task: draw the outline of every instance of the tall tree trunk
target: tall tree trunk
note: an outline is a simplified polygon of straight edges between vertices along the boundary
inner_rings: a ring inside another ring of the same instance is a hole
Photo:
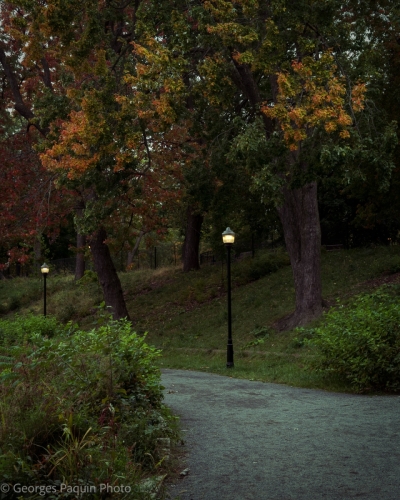
[[[187,210],[187,223],[183,248],[183,271],[187,272],[200,269],[199,260],[199,254],[200,240],[201,228],[203,220],[203,216],[194,212],[192,207],[190,205]]]
[[[294,280],[296,303],[295,311],[287,317],[280,320],[276,325],[279,330],[287,330],[297,326],[305,324],[322,314],[322,293],[320,263],[321,239],[317,195],[317,182],[312,182],[300,188],[292,190],[287,186],[283,190],[283,204],[278,210],[284,233],[286,245],[290,258]],[[236,86],[245,92],[252,106],[257,109],[262,99],[256,78],[248,64],[240,64],[232,57],[233,63],[231,77]],[[262,113],[267,141],[277,125],[273,120]],[[278,88],[277,75],[271,74],[270,81],[273,102],[277,103]],[[299,161],[299,152],[291,152],[289,160],[293,168]]]
[[[322,296],[320,255],[321,249],[321,238],[317,196],[317,183],[313,182],[292,190],[285,187],[283,191],[284,199],[282,206],[277,209],[283,226],[286,245],[290,258],[294,281],[296,301],[295,311],[290,315],[280,320],[276,325],[279,330],[287,330],[299,325],[303,325],[322,314]]]
[[[35,265],[41,265],[41,260],[42,256],[41,249],[41,233],[38,232],[35,238],[33,247],[35,259]]]
[[[84,276],[85,268],[85,262],[84,251],[86,244],[86,235],[78,233],[77,234],[77,248],[75,270],[75,281],[80,279]],[[76,219],[82,219],[84,213],[85,203],[83,198],[76,203],[75,209]]]
[[[116,319],[126,318],[130,319],[123,294],[121,284],[111,257],[109,249],[105,242],[107,235],[106,231],[102,226],[90,237],[90,244],[95,270],[98,276],[103,292],[105,303],[112,308],[113,316]]]
[[[86,235],[78,233],[77,236],[77,251],[76,255],[75,276],[75,280],[79,280],[84,276],[85,268],[85,259],[84,252],[86,245]]]
[[[127,262],[127,266],[129,266],[133,263],[133,259],[139,247],[141,240],[145,233],[143,232],[145,231],[140,231],[135,243],[134,247],[133,249],[128,251]]]

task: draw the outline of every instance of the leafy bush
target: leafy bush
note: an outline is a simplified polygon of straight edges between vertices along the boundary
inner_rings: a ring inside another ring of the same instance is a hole
[[[85,288],[85,286],[91,283],[97,283],[98,281],[98,277],[96,273],[94,271],[90,270],[85,270],[84,275],[75,283],[79,286]]]
[[[8,345],[29,340],[36,335],[52,337],[56,334],[65,330],[65,327],[59,324],[55,318],[50,316],[36,315],[31,314],[27,316],[21,316],[17,315],[11,320],[6,319],[0,320],[0,345]]]
[[[58,481],[76,484],[82,480],[90,484],[105,482],[112,484],[125,483],[140,490],[140,477],[162,464],[165,452],[160,446],[159,440],[177,436],[173,426],[175,419],[163,405],[159,371],[155,366],[155,360],[160,354],[158,350],[146,344],[144,336],[137,336],[128,320],[115,321],[107,317],[97,328],[90,331],[82,331],[70,325],[66,328],[56,323],[51,337],[44,335],[45,329],[31,319],[24,324],[22,318],[17,318],[16,324],[17,336],[7,333],[8,342],[0,346],[0,451],[0,482],[28,484],[53,484]],[[136,498],[133,488],[129,498]],[[12,321],[6,327],[12,330]]]
[[[55,339],[43,339],[36,335],[32,338],[36,346],[30,357],[39,364],[55,363],[62,367],[63,375],[68,380],[73,380],[70,384],[70,391],[76,391],[76,396],[84,390],[91,394],[90,399],[97,404],[98,401],[113,401],[117,399],[130,397],[132,404],[159,405],[162,395],[159,383],[160,377],[159,369],[155,365],[155,361],[160,355],[160,351],[145,343],[145,336],[140,336],[133,332],[131,323],[124,319],[117,321],[110,319],[104,324],[90,331],[84,331],[78,330],[62,335]]]
[[[345,308],[342,304],[326,313],[323,325],[306,332],[304,328],[299,331],[305,345],[318,347],[322,355],[316,365],[319,370],[329,373],[334,373],[347,380],[356,388],[361,391],[374,389],[400,391],[400,306],[399,299],[396,295],[398,288],[394,286],[386,286],[371,294],[364,294],[357,297]],[[312,337],[307,341],[307,335]]]

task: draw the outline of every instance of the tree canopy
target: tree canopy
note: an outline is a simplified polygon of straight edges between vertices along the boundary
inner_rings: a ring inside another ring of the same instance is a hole
[[[341,198],[354,227],[377,223],[389,209],[384,202],[398,176],[395,153],[400,96],[398,91],[400,44],[399,6],[392,0],[373,1],[303,0],[171,0],[167,2],[92,0],[83,3],[75,0],[23,0],[1,4],[0,61],[3,76],[1,118],[5,149],[17,115],[24,119],[28,130],[36,129],[34,144],[37,155],[30,174],[38,168],[75,201],[77,230],[89,236],[93,258],[108,304],[112,306],[116,317],[128,316],[119,283],[106,243],[115,237],[133,249],[135,238],[155,228],[162,233],[168,225],[176,224],[176,212],[186,213],[184,257],[195,256],[204,219],[209,235],[222,230],[214,226],[233,218],[255,228],[260,213],[270,220],[272,208],[279,217],[293,271],[296,294],[296,311],[277,326],[285,329],[317,317],[323,311],[320,269],[321,228],[319,210],[323,210],[323,231],[335,212],[328,209]],[[392,223],[391,234],[400,228]],[[318,193],[330,193],[324,200]],[[196,267],[189,259],[186,267]]]

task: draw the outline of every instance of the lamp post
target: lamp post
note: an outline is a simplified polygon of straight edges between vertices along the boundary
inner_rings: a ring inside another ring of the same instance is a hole
[[[46,281],[47,275],[49,272],[49,267],[45,262],[41,267],[41,273],[43,274],[44,282],[44,315],[46,318]]]
[[[235,240],[235,233],[228,227],[222,234],[223,243],[224,243],[227,249],[227,270],[228,292],[228,332],[227,355],[227,368],[231,368],[234,367],[233,354],[232,330],[231,309],[231,248]]]

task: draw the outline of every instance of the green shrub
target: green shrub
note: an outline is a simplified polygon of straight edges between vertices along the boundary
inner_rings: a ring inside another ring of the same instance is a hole
[[[91,283],[98,283],[98,279],[97,275],[94,271],[90,270],[85,270],[84,275],[80,279],[76,281],[76,285],[81,286],[79,287],[85,288],[85,286]]]
[[[322,326],[317,327],[307,332],[303,329],[299,330],[300,336],[303,340],[304,345],[316,346],[322,355],[316,365],[319,370],[329,373],[334,373],[347,380],[356,388],[361,391],[374,389],[400,391],[400,304],[395,292],[399,289],[395,286],[386,286],[371,294],[364,294],[357,297],[346,307],[340,305],[330,310],[326,315]],[[307,341],[307,335],[312,337]]]
[[[65,306],[59,308],[57,316],[59,321],[63,323],[65,323],[69,321],[73,318],[76,313],[76,309],[75,305],[70,303],[66,303]]]
[[[11,295],[8,302],[8,307],[9,311],[14,311],[20,307],[21,305],[21,299],[20,297],[16,295]]]
[[[54,317],[48,316],[30,314],[26,316],[21,316],[17,315],[12,319],[0,319],[0,345],[9,345],[31,339],[33,336],[38,335],[52,337],[56,334],[64,331],[65,327],[59,324]]]
[[[73,380],[69,390],[79,393],[83,390],[90,391],[90,398],[96,404],[100,401],[130,398],[130,402],[135,405],[144,403],[158,406],[161,400],[160,377],[159,369],[155,365],[155,361],[160,355],[160,351],[145,343],[145,336],[140,336],[132,330],[132,326],[130,322],[124,319],[117,321],[110,319],[105,324],[89,331],[78,330],[62,335],[56,339],[40,339],[35,337],[36,348],[32,355],[33,359],[42,360],[59,363],[63,368],[64,376]]]
[[[14,340],[0,346],[0,449],[5,451],[0,456],[0,482],[4,481],[25,484],[47,484],[51,481],[62,481],[77,484],[81,479],[93,485],[100,482],[121,483],[139,487],[141,477],[162,464],[164,451],[160,447],[159,440],[177,436],[173,426],[175,419],[163,405],[159,369],[155,367],[155,361],[160,354],[158,350],[146,344],[144,336],[137,336],[128,320],[115,321],[107,317],[97,328],[90,331],[81,331],[71,325],[66,328],[55,323],[57,335],[51,336],[44,335],[46,322],[55,320],[40,318],[42,322],[37,324],[32,319],[22,327],[22,319],[18,317],[15,323],[18,333],[15,337],[7,331],[7,340]],[[6,328],[12,329],[11,320]]]

